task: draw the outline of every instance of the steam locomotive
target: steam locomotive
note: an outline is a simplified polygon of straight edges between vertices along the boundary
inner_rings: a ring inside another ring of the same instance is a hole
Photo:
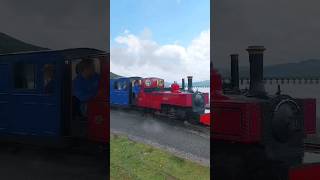
[[[279,87],[276,94],[270,95],[265,91],[263,77],[263,53],[265,49],[263,46],[249,46],[247,50],[249,54],[250,68],[250,85],[249,90],[244,91],[239,89],[239,79],[238,56],[235,54],[231,55],[231,82],[227,88],[223,88],[221,76],[211,67],[211,108],[213,125],[211,126],[212,164],[214,172],[213,173],[216,180],[225,179],[235,180],[238,179],[288,179],[288,168],[294,166],[301,164],[304,156],[304,137],[309,134],[315,134],[316,130],[316,99],[306,99],[294,98],[288,95],[282,94]]]
[[[187,120],[193,123],[198,123],[207,122],[202,119],[207,119],[208,115],[205,112],[205,105],[209,103],[209,97],[208,93],[194,92],[192,89],[192,78],[190,75],[188,78],[188,90],[185,90],[185,86],[184,79],[182,79],[182,89],[177,83],[173,83],[170,88],[165,88],[163,79],[151,77],[151,78],[132,77],[128,78],[122,78],[114,79],[110,80],[110,104],[113,106],[132,108],[137,108],[141,109],[145,111],[151,111],[160,113],[165,115],[171,118]],[[139,85],[139,91],[134,93],[134,87]]]

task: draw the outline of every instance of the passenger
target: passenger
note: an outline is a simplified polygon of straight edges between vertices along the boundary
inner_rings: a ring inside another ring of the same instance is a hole
[[[133,92],[134,102],[136,103],[137,98],[140,91],[140,85],[138,80],[137,79],[134,83]]]
[[[73,95],[79,100],[80,106],[81,115],[86,116],[87,108],[86,104],[89,100],[95,96],[96,96],[98,90],[100,77],[99,78],[99,74],[95,72],[95,67],[92,59],[83,59],[78,65],[77,70],[78,72],[77,76],[73,81]]]
[[[54,91],[54,86],[55,88],[54,84],[55,84],[54,78],[54,74],[55,68],[54,70],[54,65],[50,64],[46,64],[44,67],[44,92],[47,94],[52,94]]]

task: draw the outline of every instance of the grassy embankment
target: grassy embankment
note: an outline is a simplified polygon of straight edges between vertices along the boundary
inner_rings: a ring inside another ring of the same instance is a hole
[[[128,139],[127,137],[115,135],[111,135],[111,166],[110,170],[111,176],[111,180],[137,180],[135,179],[144,180],[174,180],[178,179],[185,180],[206,180],[210,179],[210,171],[208,167],[205,167],[193,162],[174,156],[167,152],[142,143],[138,143]]]

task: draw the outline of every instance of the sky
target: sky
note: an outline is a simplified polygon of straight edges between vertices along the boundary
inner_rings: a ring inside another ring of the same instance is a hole
[[[21,0],[0,0],[0,32],[2,32],[19,39],[32,44],[53,49],[59,49],[81,47],[90,47],[108,51],[109,47],[109,24],[107,21],[109,14],[107,11],[107,0],[47,0],[29,0],[25,1]]]
[[[199,1],[189,0],[111,0],[111,14],[110,19],[111,43],[111,71],[117,74],[125,76],[160,77],[170,82],[175,81],[180,81],[181,78],[186,78],[187,75],[192,75],[195,81],[209,80],[210,42],[210,0],[204,0]]]
[[[239,57],[240,65],[248,66],[248,54],[245,49],[250,45],[262,45],[266,48],[264,61],[265,65],[296,62],[309,59],[320,59],[320,53],[319,49],[320,45],[320,20],[319,22],[320,13],[319,9],[320,1],[314,0],[307,0],[303,1],[297,0],[240,0],[225,0],[221,1],[214,1],[214,5],[213,15],[214,19],[213,24],[213,65],[216,68],[229,68],[229,55],[233,53],[239,53]]]

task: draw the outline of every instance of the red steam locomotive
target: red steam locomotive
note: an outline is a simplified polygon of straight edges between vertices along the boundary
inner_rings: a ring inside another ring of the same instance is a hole
[[[205,112],[205,107],[209,102],[208,93],[194,92],[192,89],[192,78],[190,75],[188,78],[188,90],[185,90],[184,79],[182,81],[182,86],[181,90],[177,83],[172,84],[170,88],[164,88],[164,80],[157,78],[145,78],[141,80],[141,88],[136,101],[136,106],[139,107],[159,111],[173,117],[190,121],[194,123],[201,123],[202,117],[206,115]]]
[[[261,46],[251,46],[246,50],[249,52],[250,70],[250,89],[242,92],[239,88],[239,80],[238,55],[231,55],[231,82],[229,88],[223,88],[220,75],[211,67],[211,108],[213,125],[211,127],[212,163],[214,176],[216,180],[223,179],[228,179],[232,180],[241,179],[287,179],[289,167],[301,164],[304,156],[304,137],[309,134],[314,134],[316,131],[316,99],[300,99],[281,94],[280,87],[275,95],[268,95],[265,90],[263,79],[263,52],[265,48]]]

